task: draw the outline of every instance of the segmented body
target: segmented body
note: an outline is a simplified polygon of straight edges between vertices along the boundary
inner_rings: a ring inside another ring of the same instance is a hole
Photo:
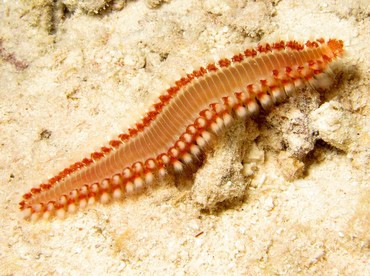
[[[136,123],[135,127],[120,135],[99,151],[65,169],[55,176],[23,196],[20,206],[26,217],[36,218],[42,215],[46,217],[55,214],[62,216],[67,212],[73,212],[78,206],[82,207],[97,200],[107,202],[111,197],[118,198],[153,181],[155,175],[163,175],[170,165],[177,171],[181,171],[185,164],[190,163],[212,137],[211,133],[217,134],[222,127],[229,124],[234,116],[245,117],[258,112],[260,108],[267,109],[291,95],[297,89],[308,83],[317,81],[325,72],[332,61],[343,54],[343,41],[332,39],[326,42],[322,38],[302,44],[295,41],[280,41],[276,43],[260,45],[254,49],[248,49],[230,58],[225,58],[194,71],[177,81],[174,85],[161,95],[141,121]]]

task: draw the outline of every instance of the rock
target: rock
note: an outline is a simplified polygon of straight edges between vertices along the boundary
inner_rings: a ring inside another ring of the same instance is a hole
[[[320,138],[330,145],[347,153],[357,147],[358,135],[365,135],[365,133],[361,133],[360,126],[361,116],[344,109],[339,102],[332,101],[322,105],[319,109],[318,109],[311,113],[312,125],[317,132]]]
[[[226,130],[217,141],[214,149],[207,153],[205,164],[199,170],[196,174],[194,184],[191,190],[191,196],[196,205],[204,210],[211,211],[215,211],[223,205],[235,204],[245,197],[246,190],[249,184],[250,180],[244,177],[243,172],[243,164],[244,150],[248,150],[252,143],[252,141],[258,137],[259,133],[255,123],[251,121],[247,121],[249,122],[247,129],[244,123],[238,122]]]

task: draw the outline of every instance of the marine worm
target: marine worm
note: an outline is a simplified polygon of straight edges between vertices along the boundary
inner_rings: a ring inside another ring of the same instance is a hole
[[[321,38],[301,43],[294,41],[279,41],[271,44],[265,43],[236,54],[229,58],[224,58],[195,70],[178,80],[157,99],[140,121],[103,147],[86,158],[69,166],[47,181],[23,195],[23,199],[19,204],[25,218],[33,220],[42,217],[47,218],[53,216],[64,217],[66,213],[72,213],[77,209],[97,201],[105,203],[113,199],[118,199],[153,182],[156,177],[164,175],[170,167],[179,173],[198,156],[212,137],[218,134],[220,130],[231,123],[234,117],[246,118],[262,109],[269,110],[273,105],[283,101],[305,85],[318,85],[326,79],[330,64],[344,53],[343,41],[335,39],[325,40]]]

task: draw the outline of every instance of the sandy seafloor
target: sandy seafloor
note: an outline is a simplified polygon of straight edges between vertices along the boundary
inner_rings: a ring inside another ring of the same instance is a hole
[[[110,2],[103,10],[104,1],[61,1],[57,0],[11,1],[1,0],[0,5],[0,169],[0,275],[88,275],[144,274],[209,275],[227,274],[243,275],[370,275],[370,194],[369,179],[370,137],[369,48],[370,34],[368,1],[267,1],[216,0],[194,1],[173,0],[162,4],[143,0]],[[37,184],[96,149],[137,119],[156,96],[181,75],[217,56],[221,57],[235,49],[243,50],[248,44],[284,38],[303,40],[316,37],[335,37],[344,40],[347,53],[333,69],[336,77],[330,89],[325,91],[308,88],[285,104],[254,120],[236,123],[208,148],[202,162],[185,175],[170,175],[138,195],[107,205],[95,204],[66,218],[32,223],[21,218],[18,206],[21,195]]]

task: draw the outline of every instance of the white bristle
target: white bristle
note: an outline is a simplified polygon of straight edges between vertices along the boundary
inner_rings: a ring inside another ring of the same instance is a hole
[[[246,108],[242,106],[238,106],[235,111],[238,117],[242,118],[246,118],[248,113],[247,112]]]
[[[47,212],[44,212],[42,217],[44,220],[48,220],[50,218],[51,214],[49,211],[45,211]]]
[[[186,143],[182,141],[178,141],[177,143],[177,147],[181,150],[184,150],[186,147]]]
[[[192,135],[188,133],[185,133],[183,136],[184,140],[188,143],[190,143],[192,140]]]
[[[62,209],[58,209],[56,212],[56,216],[60,219],[61,219],[65,218],[65,214],[66,214],[65,210],[61,208]]]
[[[78,192],[79,191],[75,189],[69,193],[69,197],[73,199],[77,199],[79,194]]]
[[[59,204],[64,205],[67,203],[67,197],[64,195],[62,195],[59,199]]]
[[[136,173],[138,173],[142,172],[143,168],[142,164],[141,162],[137,162],[133,164],[133,168],[134,168]]]
[[[206,146],[206,142],[203,137],[199,136],[196,138],[196,141],[197,145],[201,147],[202,148]]]
[[[31,221],[34,222],[38,220],[39,218],[39,213],[32,213],[31,217],[30,218]]]
[[[285,84],[284,88],[285,92],[287,95],[288,96],[292,96],[292,95],[295,91],[296,89],[293,83],[288,83],[286,84]]]
[[[164,164],[168,164],[170,161],[170,159],[168,155],[162,155],[162,157],[161,158]]]
[[[110,184],[109,180],[105,179],[103,180],[102,180],[100,185],[101,189],[103,189],[104,190],[109,188]]]
[[[205,117],[207,120],[211,120],[213,116],[213,113],[209,110],[208,109],[205,113]]]
[[[161,167],[158,171],[158,173],[160,177],[164,177],[166,174],[166,169],[162,167],[162,169]]]
[[[100,200],[100,202],[103,204],[107,204],[110,200],[110,195],[106,192],[105,192],[101,195]]]
[[[190,134],[195,134],[197,131],[197,129],[192,125],[188,127],[187,130],[189,133]]]
[[[49,202],[47,205],[47,209],[46,207],[47,211],[52,212],[54,211],[55,207],[53,203]]]
[[[273,102],[271,98],[268,94],[264,94],[259,100],[263,108],[263,109],[268,110],[270,109],[273,104]]]
[[[254,101],[252,101],[248,103],[247,106],[249,113],[254,114],[258,113],[259,112],[259,108],[258,104]]]
[[[304,85],[304,81],[301,79],[296,79],[295,81],[294,79],[294,84],[296,88],[301,89]]]
[[[216,122],[212,122],[214,123],[211,123],[210,127],[212,131],[216,134],[217,134],[219,133],[221,129],[217,123]]]
[[[248,91],[245,91],[245,89],[242,89],[246,92],[244,92],[240,95],[240,99],[243,103],[244,102],[251,97],[250,96],[250,95]]]
[[[76,211],[76,205],[72,203],[68,205],[67,209],[68,213],[75,213]]]
[[[201,118],[197,118],[196,122],[199,126],[203,128],[204,127],[206,126],[206,120],[205,119],[200,117]]]
[[[80,200],[79,203],[80,208],[85,208],[87,205],[87,200],[84,198]]]
[[[271,91],[271,92],[273,99],[274,103],[277,103],[283,101],[286,97],[286,96],[283,90],[279,88],[276,88]]]
[[[229,126],[231,123],[233,119],[231,115],[227,113],[226,112],[223,116],[223,121],[225,126]]]
[[[93,205],[95,202],[95,198],[94,197],[90,197],[88,200],[88,205]]]
[[[145,175],[145,181],[147,184],[151,184],[153,182],[154,178],[154,176],[152,172],[147,172]]]
[[[79,193],[82,195],[87,195],[88,191],[88,187],[85,185],[83,186],[79,189]]]
[[[119,174],[117,174],[113,176],[111,181],[113,186],[118,186],[122,184],[122,180]]]
[[[205,142],[209,143],[210,142],[212,138],[211,134],[207,131],[202,131],[201,135],[202,137],[205,141]]]
[[[140,189],[144,186],[144,182],[142,178],[140,177],[136,177],[134,181],[135,190],[136,189]]]
[[[229,107],[230,108],[234,107],[237,102],[237,101],[234,97],[230,96],[228,96],[226,100],[226,104],[225,108]]]
[[[222,129],[224,127],[224,123],[222,119],[219,117],[217,117],[216,120],[216,122],[219,128]]]
[[[42,205],[40,204],[35,204],[32,206],[35,212],[40,212],[42,208]]]
[[[93,183],[95,184],[92,184],[90,188],[92,192],[97,193],[99,192],[99,185],[97,183]]]
[[[125,187],[126,191],[126,193],[130,194],[131,193],[134,191],[134,186],[132,182],[128,182]]]
[[[215,104],[214,107],[216,113],[219,114],[223,109],[221,105],[222,104]]]
[[[112,195],[115,200],[117,200],[121,198],[122,198],[122,192],[120,188],[116,188],[113,192],[113,193]]]
[[[173,164],[173,166],[176,172],[181,172],[183,169],[183,164],[178,160],[176,160]]]
[[[197,156],[199,155],[201,151],[199,147],[198,146],[193,144],[193,145],[190,146],[190,151],[192,155]]]
[[[154,169],[156,167],[156,163],[153,159],[149,159],[151,160],[148,160],[146,164],[147,164],[147,168],[152,169]]]
[[[184,163],[188,164],[192,162],[192,158],[191,154],[187,153],[185,153],[184,155],[183,153],[182,159],[184,162]]]
[[[179,150],[175,148],[171,148],[170,151],[170,152],[173,158],[174,157],[178,157],[179,153]]]
[[[125,168],[123,171],[123,177],[127,179],[131,177],[132,175],[131,169],[129,168]]]

